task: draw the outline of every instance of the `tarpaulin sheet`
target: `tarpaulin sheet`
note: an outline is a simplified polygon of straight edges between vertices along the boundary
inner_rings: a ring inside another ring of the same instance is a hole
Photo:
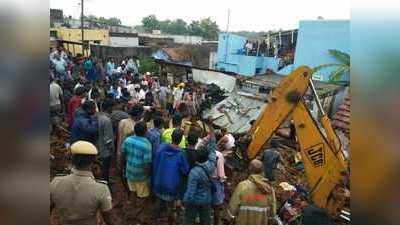
[[[233,77],[220,72],[205,70],[194,69],[192,70],[193,74],[193,81],[205,84],[209,84],[213,83],[215,84],[226,91],[231,92],[233,91],[236,83],[236,78]]]

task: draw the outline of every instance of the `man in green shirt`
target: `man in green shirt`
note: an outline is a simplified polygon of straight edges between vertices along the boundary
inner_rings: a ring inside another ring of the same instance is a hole
[[[172,119],[172,123],[173,127],[171,128],[166,129],[163,133],[161,138],[162,142],[171,144],[172,142],[172,134],[175,129],[180,128],[181,128],[182,122],[182,116],[179,114],[174,114],[173,118]],[[187,137],[183,136],[181,141],[179,145],[180,148],[186,148],[187,146],[186,138]]]

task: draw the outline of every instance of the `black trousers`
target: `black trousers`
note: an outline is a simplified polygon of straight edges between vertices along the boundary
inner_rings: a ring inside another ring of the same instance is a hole
[[[104,158],[100,158],[101,164],[101,174],[103,175],[101,175],[103,180],[107,181],[109,184],[109,174],[111,163],[111,156]]]

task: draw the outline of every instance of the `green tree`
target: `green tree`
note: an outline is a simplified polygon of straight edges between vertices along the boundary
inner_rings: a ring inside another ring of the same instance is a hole
[[[169,20],[165,20],[163,21],[159,21],[159,28],[162,32],[167,33],[171,33],[171,21]]]
[[[141,55],[138,57],[139,61],[139,73],[143,74],[147,72],[150,72],[154,74],[158,74],[158,68],[152,57],[147,56],[143,55]]]
[[[142,24],[146,32],[152,32],[154,30],[158,30],[160,28],[160,24],[155,15],[150,15],[148,16],[143,18],[142,20]]]
[[[157,20],[156,15],[150,15],[143,18],[141,26],[136,26],[139,28],[143,28],[146,32],[150,32],[158,29],[165,33],[181,35],[192,35],[201,36],[206,39],[211,40],[217,40],[219,29],[217,23],[209,18],[203,19],[199,21],[193,21],[188,25],[185,21],[181,19],[172,20],[165,20],[161,21]]]
[[[170,25],[170,32],[173,34],[183,35],[188,33],[187,27],[187,23],[181,19],[177,19],[177,20],[171,22]]]
[[[87,15],[89,16],[84,16],[84,20],[96,23],[104,24],[108,25],[117,26],[122,24],[121,20],[119,18],[113,17],[112,17],[108,19],[104,17],[97,17],[93,15]]]
[[[204,33],[203,32],[203,36],[205,39],[212,40],[217,40],[218,35],[219,31],[219,28],[216,22],[211,20],[210,18],[207,18],[200,21],[200,25]]]
[[[115,26],[123,24],[122,23],[120,19],[115,17],[112,17],[108,19],[108,23],[111,25],[115,25]]]
[[[192,21],[188,28],[189,32],[191,35],[202,36],[204,35],[204,33],[201,26],[199,21]]]
[[[335,67],[336,69],[331,72],[329,76],[330,80],[334,82],[339,81],[341,80],[345,73],[350,73],[350,55],[344,52],[337,50],[328,50],[330,55],[334,57],[340,63],[330,63],[321,65],[314,68],[313,69],[313,73],[315,73],[325,68]]]
[[[215,21],[213,21],[209,18],[205,18],[207,19],[203,19],[200,21],[192,21],[192,22],[189,26],[189,30],[190,34],[194,35],[201,36],[206,39],[211,40],[217,40],[218,35],[219,31],[219,28]]]

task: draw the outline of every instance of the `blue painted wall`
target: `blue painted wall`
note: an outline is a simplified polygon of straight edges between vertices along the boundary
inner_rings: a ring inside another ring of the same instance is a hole
[[[254,56],[250,56],[244,55],[243,48],[246,42],[246,38],[241,36],[236,35],[227,33],[220,33],[218,43],[218,62],[217,69],[222,70],[233,72],[243,75],[247,76],[251,76],[255,75],[257,70],[261,73],[265,73],[268,67],[274,71],[277,71],[279,60],[272,57]]]
[[[327,63],[339,63],[336,59],[329,54],[328,49],[334,49],[339,50],[350,54],[350,20],[314,20],[312,21],[300,21],[297,43],[294,62],[294,69],[299,66],[306,65],[312,68]],[[326,68],[317,73],[317,74],[322,76],[323,81],[329,81],[329,75],[335,68]],[[349,74],[346,74],[343,80],[349,80]],[[284,72],[290,72],[286,70]]]

